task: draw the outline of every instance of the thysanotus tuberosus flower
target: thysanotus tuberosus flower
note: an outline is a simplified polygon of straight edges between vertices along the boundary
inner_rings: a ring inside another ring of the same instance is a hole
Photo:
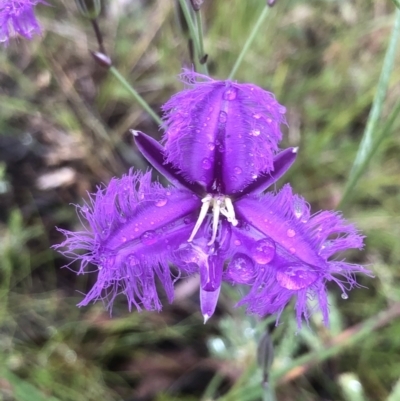
[[[62,230],[67,240],[55,247],[69,257],[80,262],[79,274],[93,271],[92,265],[97,266],[97,282],[79,305],[102,299],[107,300],[109,308],[119,292],[126,296],[130,307],[160,310],[161,305],[156,288],[157,281],[163,285],[169,302],[173,301],[173,284],[178,278],[193,274],[200,274],[200,302],[205,321],[214,313],[222,281],[247,286],[249,290],[239,304],[245,304],[250,313],[279,315],[290,300],[295,297],[298,324],[312,312],[307,302],[311,298],[316,299],[326,324],[328,320],[326,285],[327,281],[335,281],[344,293],[356,285],[354,272],[369,273],[362,266],[350,264],[334,256],[339,252],[363,246],[363,238],[352,224],[347,223],[338,212],[323,211],[311,216],[309,205],[286,184],[278,193],[263,193],[288,170],[296,158],[296,147],[280,151],[277,146],[282,137],[280,126],[284,121],[284,109],[271,94],[252,84],[240,84],[230,81],[217,81],[192,73],[186,73],[183,77],[189,88],[172,97],[164,106],[165,118],[164,146],[141,132],[134,131],[136,145],[148,161],[172,183],[166,188],[150,181],[150,174],[131,171],[120,179],[114,178],[106,188],[99,188],[87,204],[78,208],[86,231],[76,232]]]
[[[32,39],[33,35],[41,33],[41,29],[35,16],[34,9],[37,4],[48,4],[42,0],[0,0],[0,42],[8,43],[10,37],[18,34],[28,39]]]

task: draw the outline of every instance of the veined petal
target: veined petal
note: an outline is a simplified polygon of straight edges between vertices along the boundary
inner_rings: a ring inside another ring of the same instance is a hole
[[[256,178],[261,172],[266,173],[273,170],[273,158],[278,149],[278,143],[282,137],[280,124],[285,122],[284,116],[285,108],[278,103],[272,94],[250,84],[240,84],[230,81],[215,81],[187,71],[181,78],[193,88],[174,95],[164,106],[166,131],[164,136],[167,161],[175,165],[189,181],[204,183],[208,192],[230,194],[242,189]]]
[[[185,188],[197,194],[201,197],[205,197],[205,189],[196,182],[188,182],[175,166],[170,163],[165,161],[165,152],[163,147],[155,140],[142,132],[131,130],[133,134],[135,142],[139,150],[142,154],[154,168],[168,179],[173,185],[181,188]]]
[[[289,185],[285,185],[281,191],[276,195],[268,193],[261,197],[252,196],[244,197],[235,202],[235,209],[238,216],[260,232],[265,234],[278,244],[290,254],[294,254],[304,262],[313,265],[320,265],[324,263],[324,259],[318,254],[318,249],[315,242],[314,230],[310,228],[310,223],[302,221],[296,217],[293,211],[295,202],[298,197],[294,197]],[[307,206],[303,200],[304,206],[309,214],[308,204]]]
[[[80,305],[85,305],[100,298],[107,298],[110,306],[116,295],[120,292],[124,293],[128,299],[129,305],[134,305],[138,308],[155,309],[159,310],[161,307],[155,287],[155,277],[159,278],[165,289],[170,302],[173,297],[172,279],[167,262],[172,259],[174,251],[189,238],[196,218],[196,211],[200,206],[201,201],[190,192],[173,188],[164,188],[157,183],[150,183],[150,173],[143,175],[131,172],[120,179],[113,179],[105,189],[99,189],[91,199],[91,205],[84,205],[79,211],[88,230],[83,232],[72,232],[61,230],[68,238],[55,249],[66,248],[63,254],[81,263],[79,274],[87,273],[88,263],[98,266],[98,278],[96,283]]]
[[[258,194],[266,190],[270,186],[280,179],[288,170],[294,162],[297,156],[297,152],[298,148],[287,148],[275,156],[273,163],[274,168],[272,172],[266,174],[262,174],[257,177],[254,181],[244,188],[244,190],[237,193],[232,196],[232,200],[233,199],[237,200],[246,195]]]
[[[258,269],[256,277],[252,279],[252,288],[238,305],[247,304],[249,312],[263,315],[275,312],[279,316],[292,297],[296,297],[296,312],[299,328],[303,317],[307,320],[312,311],[306,300],[315,299],[317,308],[322,312],[324,323],[328,325],[328,301],[325,287],[327,281],[335,281],[346,297],[346,292],[357,285],[354,273],[372,274],[361,266],[330,259],[335,253],[353,248],[363,248],[363,238],[352,224],[345,221],[338,212],[322,211],[310,217],[309,205],[301,197],[292,194],[290,186],[286,185],[277,195],[267,194],[262,197],[249,196],[241,199],[234,204],[238,218],[249,225],[249,231],[256,230],[259,235],[264,235],[265,239],[257,241],[275,242],[275,255],[267,261],[264,269]],[[256,262],[258,257],[253,248],[249,247],[247,254]],[[271,247],[262,248],[267,254]],[[239,235],[236,228],[235,235]],[[251,233],[253,237],[257,238],[255,234]]]

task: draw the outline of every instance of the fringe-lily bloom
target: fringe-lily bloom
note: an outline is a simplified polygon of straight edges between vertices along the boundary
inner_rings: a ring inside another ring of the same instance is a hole
[[[351,248],[362,248],[363,238],[352,225],[347,223],[336,212],[321,212],[311,217],[308,204],[287,185],[277,194],[263,192],[288,170],[296,158],[296,147],[279,152],[277,145],[281,138],[280,124],[284,122],[284,108],[268,93],[253,85],[206,79],[198,83],[198,75],[189,74],[189,83],[194,87],[176,95],[164,106],[166,131],[164,147],[143,133],[134,131],[136,145],[148,161],[171,182],[172,186],[164,189],[159,183],[151,183],[149,172],[143,175],[132,171],[120,179],[113,179],[106,188],[98,190],[79,211],[85,221],[86,231],[76,232],[61,230],[68,238],[55,248],[65,248],[64,255],[80,261],[80,273],[88,272],[90,264],[98,267],[97,282],[79,305],[106,298],[110,307],[116,295],[122,293],[126,296],[130,307],[160,310],[161,306],[156,287],[157,280],[163,285],[169,301],[173,301],[173,284],[181,275],[200,274],[200,305],[205,321],[214,314],[222,281],[249,286],[249,291],[239,304],[247,304],[248,312],[260,314],[281,313],[286,304],[295,296],[298,325],[310,314],[307,299],[316,297],[326,325],[328,321],[326,281],[335,281],[344,292],[356,284],[353,273],[366,271],[363,267],[332,259],[336,253]]]
[[[41,28],[35,16],[34,11],[35,6],[40,3],[43,4],[48,4],[42,0],[0,0],[0,41],[8,45],[9,38],[17,34],[18,34],[28,39],[32,39],[33,35],[41,33]]]

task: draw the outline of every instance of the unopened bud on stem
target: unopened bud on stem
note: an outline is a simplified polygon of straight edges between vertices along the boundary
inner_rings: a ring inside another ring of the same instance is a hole
[[[110,58],[110,57],[103,53],[99,52],[92,51],[91,53],[96,62],[101,66],[108,69],[109,68],[112,66],[112,62]]]
[[[192,7],[196,12],[199,11],[204,1],[205,0],[190,0]]]

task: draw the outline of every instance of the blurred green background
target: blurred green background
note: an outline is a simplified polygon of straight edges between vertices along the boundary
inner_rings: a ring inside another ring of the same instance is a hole
[[[357,224],[367,237],[365,251],[346,254],[348,259],[369,266],[376,278],[360,277],[362,288],[353,290],[344,301],[337,286],[330,288],[331,328],[324,328],[318,314],[298,332],[291,307],[285,311],[277,328],[273,317],[259,322],[233,306],[240,296],[237,289],[225,287],[215,316],[203,326],[195,282],[183,281],[177,285],[177,300],[160,314],[129,312],[123,298],[117,299],[111,319],[101,303],[80,309],[75,306],[94,278],[78,276],[64,266],[67,261],[48,248],[63,239],[54,226],[77,229],[81,226],[72,204],[80,203],[98,185],[126,172],[131,165],[143,169],[147,166],[133,145],[128,129],[135,128],[159,138],[161,133],[153,121],[110,74],[95,63],[89,51],[98,49],[90,23],[80,16],[73,0],[49,1],[54,7],[37,6],[39,20],[44,28],[43,36],[32,41],[14,40],[0,54],[0,400],[35,401],[127,400],[131,401],[214,400],[235,401],[276,400],[400,401],[400,157],[399,119],[395,120],[390,135],[382,144],[344,209],[345,216]],[[290,181],[294,189],[309,201],[314,211],[337,208],[366,125],[394,19],[394,4],[388,0],[277,0],[234,78],[241,82],[252,82],[274,92],[279,102],[287,107],[288,126],[283,146],[300,146],[298,161],[280,183]],[[158,114],[160,106],[183,86],[176,78],[183,66],[190,67],[188,40],[176,2],[171,0],[106,0],[99,21],[105,40],[105,45],[115,65]],[[202,9],[210,75],[221,80],[226,78],[265,4],[265,0],[206,0]],[[400,68],[394,68],[379,125],[380,130],[400,96]],[[268,386],[262,384],[263,373],[256,360],[268,366],[271,340],[276,350]]]

